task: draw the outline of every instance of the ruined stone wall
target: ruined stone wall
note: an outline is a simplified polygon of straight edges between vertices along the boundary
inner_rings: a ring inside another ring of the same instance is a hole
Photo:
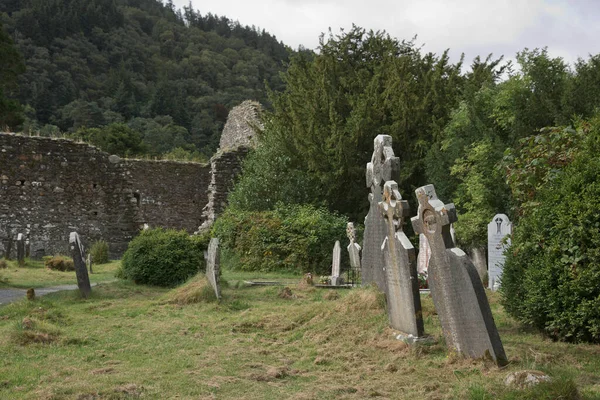
[[[146,223],[153,227],[158,226],[179,229],[186,229],[190,234],[196,230],[202,219],[202,209],[208,201],[207,190],[210,178],[210,166],[191,162],[162,161],[128,160],[123,161],[132,185],[133,192],[139,207],[139,218],[142,223]]]
[[[137,234],[143,222],[152,225],[194,231],[201,222],[201,212],[207,201],[207,189],[209,182],[209,167],[201,164],[164,161],[120,160],[89,145],[68,140],[19,136],[11,134],[0,134],[0,255],[4,255],[9,246],[14,257],[15,246],[10,243],[21,232],[29,239],[32,258],[59,253],[68,254],[69,231],[78,231],[85,246],[89,246],[94,240],[103,239],[109,242],[111,257],[121,256],[132,237]]]

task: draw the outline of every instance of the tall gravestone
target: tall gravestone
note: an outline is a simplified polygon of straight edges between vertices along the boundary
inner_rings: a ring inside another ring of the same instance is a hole
[[[399,174],[399,160],[394,154],[392,147],[392,138],[388,135],[378,135],[374,140],[374,149],[371,162],[367,163],[366,174],[366,184],[371,192],[368,197],[370,205],[368,214],[365,219],[365,226],[361,266],[361,278],[363,285],[375,282],[381,291],[385,292],[387,288],[385,280],[385,263],[384,256],[381,246],[387,234],[387,230],[385,222],[378,205],[382,200],[383,185],[387,181],[396,179]]]
[[[404,219],[410,215],[409,203],[401,198],[396,181],[387,181],[384,186],[383,201],[379,203],[382,214],[386,220],[388,232],[382,246],[384,250],[386,265],[386,271],[388,314],[392,328],[417,337],[423,336],[424,332],[416,263],[416,251],[403,230]]]
[[[340,269],[340,263],[341,251],[340,242],[336,240],[334,247],[332,257],[332,268],[331,283],[333,286],[337,286],[341,284]]]
[[[208,248],[207,261],[206,276],[209,282],[213,288],[215,292],[217,299],[221,299],[220,280],[220,255],[219,238],[212,238],[209,244]]]
[[[91,293],[91,286],[88,273],[85,262],[85,253],[81,241],[77,232],[71,232],[70,235],[69,240],[71,252],[74,264],[78,287],[83,298],[87,298]]]
[[[347,223],[347,236],[350,242],[347,248],[349,255],[350,263],[352,274],[355,278],[361,269],[360,255],[361,247],[356,241],[356,231],[352,222]]]
[[[473,358],[480,358],[489,354],[498,365],[505,365],[507,360],[500,337],[496,328],[483,285],[472,262],[462,250],[455,247],[450,232],[450,224],[457,220],[456,210],[453,204],[445,204],[438,199],[432,184],[415,190],[419,205],[417,216],[411,219],[415,233],[423,233],[427,238],[431,248],[431,257],[429,265],[429,283],[434,304],[440,320],[447,345],[458,352]]]
[[[431,251],[426,236],[423,234],[419,234],[419,250],[417,262],[417,269],[418,273],[428,273],[428,266],[431,254]]]
[[[496,214],[488,225],[488,287],[491,289],[496,290],[499,286],[505,259],[504,252],[506,248],[510,246],[510,236],[512,232],[512,224],[509,219],[505,214]]]
[[[17,248],[17,259],[19,267],[24,267],[25,263],[25,239],[23,234],[19,233],[17,236],[16,246]]]

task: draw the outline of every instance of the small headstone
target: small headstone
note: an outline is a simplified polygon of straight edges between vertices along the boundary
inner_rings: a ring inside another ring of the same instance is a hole
[[[426,236],[423,234],[419,234],[419,250],[417,264],[417,269],[418,273],[423,274],[427,274],[429,261],[430,260],[431,252]]]
[[[208,248],[207,261],[206,276],[208,280],[213,288],[215,292],[217,299],[221,299],[220,280],[220,257],[219,238],[211,238]]]
[[[25,239],[22,233],[19,233],[17,237],[17,259],[19,267],[24,267],[25,263]]]
[[[332,258],[332,268],[331,283],[333,286],[337,286],[341,284],[340,269],[340,261],[341,251],[340,242],[336,241],[334,246]]]
[[[512,232],[512,224],[505,214],[496,214],[488,225],[488,287],[493,290],[496,290],[499,286],[505,259],[504,252],[506,248],[510,246],[510,236]]]
[[[385,292],[387,288],[384,269],[385,265],[384,255],[381,246],[387,234],[387,227],[378,205],[382,200],[383,186],[386,181],[393,180],[399,175],[399,159],[394,154],[392,147],[392,137],[388,135],[378,135],[374,140],[374,149],[371,162],[367,164],[366,173],[366,185],[371,191],[369,198],[370,208],[365,220],[365,226],[361,265],[361,280],[363,285],[375,282],[381,291]]]
[[[433,301],[441,323],[446,344],[457,352],[473,358],[481,358],[489,355],[499,365],[504,365],[508,362],[490,308],[483,285],[472,262],[462,250],[455,247],[450,232],[450,224],[457,220],[456,210],[453,204],[445,204],[438,199],[432,184],[415,190],[419,205],[417,216],[411,220],[415,232],[426,236],[431,248],[431,257],[429,265],[429,284]]]
[[[506,377],[504,381],[506,386],[513,387],[520,389],[525,389],[536,385],[543,382],[547,382],[551,381],[551,377],[541,371],[533,370],[525,370],[521,371],[518,371],[511,373]]]
[[[87,298],[91,293],[91,287],[88,273],[86,268],[84,250],[77,232],[71,232],[69,239],[70,247],[76,274],[78,287],[83,298]]]
[[[92,264],[92,258],[90,253],[88,253],[87,256],[86,261],[86,265],[89,272],[91,274],[93,273]]]
[[[356,233],[353,222],[347,223],[347,228],[346,232],[350,242],[347,247],[348,253],[349,251],[350,266],[354,276],[357,276],[361,269],[361,265],[360,256],[361,247],[356,241]]]
[[[26,298],[31,301],[34,300],[35,300],[35,292],[34,288],[29,288],[26,293]]]
[[[384,184],[383,201],[379,205],[383,216],[385,216],[388,229],[387,235],[382,245],[385,254],[388,310],[390,325],[395,329],[415,337],[421,337],[424,333],[419,287],[416,264],[416,251],[403,230],[404,219],[409,216],[410,209],[407,200],[402,200],[396,181],[389,181]]]

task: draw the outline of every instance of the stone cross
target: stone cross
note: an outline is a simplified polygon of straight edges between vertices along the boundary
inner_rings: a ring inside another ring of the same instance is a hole
[[[410,215],[409,203],[401,198],[396,181],[389,181],[384,184],[383,201],[378,204],[382,213],[386,220],[388,231],[382,246],[384,250],[386,265],[386,272],[388,313],[390,324],[393,328],[410,335],[421,337],[424,333],[418,278],[417,274],[415,249],[403,231],[404,219]]]
[[[77,232],[70,232],[69,242],[77,279],[77,284],[83,298],[88,298],[91,293],[91,286],[85,262],[85,253],[81,241]]]
[[[207,255],[206,260],[207,261],[206,276],[209,282],[213,288],[215,292],[217,299],[221,300],[220,279],[220,255],[219,238],[212,238],[209,243]]]
[[[332,260],[332,267],[331,284],[334,286],[338,286],[341,284],[340,269],[340,263],[341,251],[340,242],[336,241],[333,249]]]
[[[23,234],[19,233],[17,236],[16,246],[17,248],[17,259],[19,267],[24,267],[25,263],[25,239]]]
[[[419,205],[417,216],[411,220],[415,232],[426,236],[431,248],[431,257],[429,265],[429,283],[434,304],[440,320],[446,344],[457,352],[473,358],[480,358],[489,355],[499,365],[504,365],[508,362],[497,330],[493,318],[483,285],[472,262],[462,250],[455,247],[450,232],[450,224],[458,220],[454,204],[445,204],[438,199],[433,185],[428,185],[415,190]]]
[[[356,233],[353,222],[349,222],[347,225],[347,230],[346,230],[348,238],[350,242],[347,248],[349,253],[350,265],[355,274],[360,271],[361,267],[360,255],[361,247],[358,243],[355,242],[356,238]]]
[[[391,136],[385,135],[378,135],[374,140],[374,149],[371,162],[367,164],[366,173],[366,185],[371,191],[369,198],[370,208],[365,220],[365,226],[361,266],[361,279],[363,285],[375,282],[381,291],[385,292],[387,288],[385,280],[385,261],[381,245],[387,234],[387,228],[383,217],[378,208],[378,203],[382,201],[383,186],[386,181],[393,180],[399,175],[399,159],[394,155]]]
[[[496,214],[488,225],[488,265],[489,269],[488,274],[488,287],[493,290],[496,290],[500,284],[500,280],[505,260],[504,252],[506,248],[510,246],[510,236],[512,232],[512,224],[509,219],[505,214]]]

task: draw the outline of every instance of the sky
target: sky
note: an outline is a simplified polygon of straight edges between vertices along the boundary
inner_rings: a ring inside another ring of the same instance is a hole
[[[564,58],[566,62],[573,63],[577,58],[600,53],[600,0],[348,0],[261,0],[257,1],[239,0],[191,0],[193,8],[204,15],[209,12],[238,21],[243,25],[254,25],[274,35],[281,41],[295,49],[300,45],[310,49],[318,48],[320,33],[331,30],[337,34],[341,28],[349,30],[353,23],[368,30],[384,30],[395,38],[409,40],[417,35],[416,43],[423,46],[424,50],[439,53],[450,48],[450,56],[456,62],[464,52],[467,64],[477,55],[484,57],[491,53],[495,56],[504,55],[506,60],[513,60],[517,52],[526,49],[547,47],[551,56]],[[189,0],[173,0],[178,8],[189,4]]]

